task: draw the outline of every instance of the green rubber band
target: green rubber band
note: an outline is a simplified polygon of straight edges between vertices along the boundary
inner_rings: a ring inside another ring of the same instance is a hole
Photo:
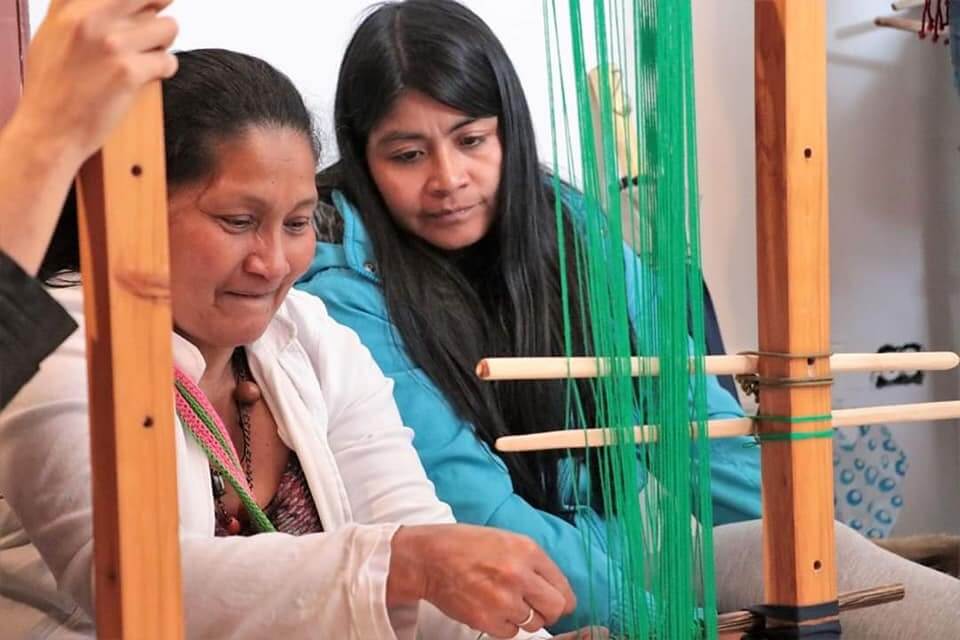
[[[827,422],[832,420],[832,414],[823,414],[804,416],[788,416],[766,415],[760,415],[750,416],[754,420],[761,420],[770,422],[774,422],[790,424],[797,424],[817,422]]]
[[[756,437],[760,442],[777,441],[792,441],[833,438],[834,432],[834,428],[825,430],[810,432],[793,432],[779,433],[757,434]]]
[[[835,430],[834,428],[816,431],[804,432],[754,433],[754,441],[745,446],[752,447],[764,442],[795,441],[832,438]],[[789,424],[797,424],[821,422],[828,422],[832,420],[832,414],[816,414],[818,415],[796,416],[759,415],[750,416],[751,420],[774,422]]]

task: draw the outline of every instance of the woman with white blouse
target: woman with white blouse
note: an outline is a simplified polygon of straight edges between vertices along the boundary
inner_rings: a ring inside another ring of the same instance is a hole
[[[178,425],[176,441],[186,631],[190,638],[476,639],[479,630],[493,637],[529,637],[532,620],[553,621],[574,609],[574,595],[557,566],[530,540],[507,532],[456,524],[425,475],[392,399],[392,387],[353,332],[331,320],[318,298],[289,290],[313,257],[316,149],[308,113],[290,80],[259,59],[220,49],[178,53],[180,71],[163,85],[169,198],[174,352]],[[67,285],[54,293],[80,326],[0,416],[0,636],[89,637],[93,632],[93,556],[87,388],[81,288]],[[68,205],[39,274],[51,283],[73,284],[78,266],[75,213]]]

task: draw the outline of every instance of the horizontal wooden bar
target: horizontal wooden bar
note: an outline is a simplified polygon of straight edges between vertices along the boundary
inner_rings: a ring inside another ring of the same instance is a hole
[[[891,3],[891,9],[898,11],[924,5],[925,0],[900,0]]]
[[[846,428],[876,423],[915,422],[960,418],[960,400],[939,402],[907,404],[834,410],[832,414],[831,426],[835,428]],[[534,434],[500,437],[496,442],[497,451],[515,452],[607,446],[616,443],[617,431],[604,428],[589,428],[548,431]],[[713,438],[724,438],[750,435],[755,432],[755,420],[750,418],[715,419],[707,422],[708,437]],[[656,440],[658,427],[654,425],[639,425],[634,428],[635,443],[652,442]],[[694,422],[690,428],[697,429]]]
[[[905,587],[900,584],[892,585],[860,590],[839,595],[839,606],[841,612],[845,612],[899,601],[905,597]],[[761,616],[749,611],[737,611],[721,614],[718,618],[718,630],[720,634],[736,632],[745,632],[760,629],[763,620]]]
[[[486,358],[477,363],[476,372],[482,380],[533,380],[575,378],[593,378],[609,374],[611,370],[611,360],[606,358],[582,357],[539,357],[535,358]],[[960,356],[952,352],[896,352],[892,353],[861,353],[835,354],[830,357],[830,370],[834,373],[862,372],[892,370],[914,371],[919,370],[938,371],[956,368],[960,362]],[[745,375],[757,373],[758,355],[725,355],[721,356],[706,356],[705,361],[706,373],[712,375]],[[659,376],[659,359],[654,357],[634,357],[630,359],[631,376]]]
[[[875,18],[874,23],[876,26],[894,29],[919,34],[923,28],[923,24],[921,20],[903,18],[892,16],[882,16]],[[936,32],[937,38],[947,35],[947,30],[943,29]],[[935,33],[931,30],[929,33],[932,37]]]

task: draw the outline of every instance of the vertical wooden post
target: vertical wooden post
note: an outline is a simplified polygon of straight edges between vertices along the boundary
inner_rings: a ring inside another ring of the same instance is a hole
[[[173,380],[164,151],[160,85],[156,82],[143,90],[135,105],[101,151],[86,163],[79,177],[78,190],[91,415],[93,481],[96,618],[98,637],[138,640],[178,639],[183,636],[173,404]]]
[[[828,230],[825,5],[824,0],[757,0],[755,6],[755,65],[759,350],[776,354],[813,354],[829,352],[829,267]],[[768,604],[804,606],[837,600],[834,531],[832,449],[831,438],[767,441],[762,444],[765,600]],[[795,422],[797,418],[831,413],[830,386],[774,386],[763,386],[760,396],[760,414],[787,418],[760,422],[760,433],[822,431],[829,428],[829,422]],[[767,356],[759,358],[759,376],[769,379],[830,377],[828,358]]]
[[[29,38],[29,16],[26,0],[0,0],[0,126],[6,123],[13,112],[21,96],[24,73],[24,61]]]

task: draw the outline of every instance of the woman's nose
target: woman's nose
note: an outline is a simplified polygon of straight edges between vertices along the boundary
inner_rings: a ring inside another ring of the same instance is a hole
[[[464,163],[457,152],[449,150],[442,150],[434,154],[433,169],[430,184],[431,191],[436,195],[443,196],[456,191],[466,185],[467,177]]]
[[[279,239],[268,237],[262,237],[258,235],[258,246],[249,254],[247,262],[247,271],[259,275],[268,280],[279,280],[288,275],[291,269],[290,262],[285,250],[284,243]]]

